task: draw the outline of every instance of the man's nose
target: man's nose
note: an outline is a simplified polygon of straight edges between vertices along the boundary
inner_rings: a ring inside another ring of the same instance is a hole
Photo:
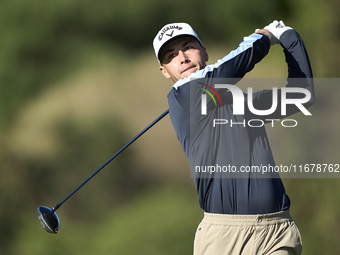
[[[189,62],[189,59],[187,55],[181,50],[180,50],[178,54],[179,59],[181,64]]]

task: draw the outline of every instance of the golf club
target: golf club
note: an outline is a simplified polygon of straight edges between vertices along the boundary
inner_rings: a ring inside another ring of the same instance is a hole
[[[142,135],[148,130],[165,116],[169,113],[169,109],[168,109],[156,119],[137,135],[124,146],[106,162],[89,177],[72,192],[62,201],[54,206],[52,209],[44,206],[39,206],[37,210],[38,212],[38,217],[44,229],[49,233],[53,233],[55,234],[59,232],[60,228],[60,222],[58,217],[55,211],[67,200],[83,186],[98,173],[116,157],[124,150]]]

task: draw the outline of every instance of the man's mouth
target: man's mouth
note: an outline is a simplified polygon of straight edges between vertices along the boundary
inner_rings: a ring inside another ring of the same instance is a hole
[[[187,68],[182,71],[182,73],[183,73],[195,67],[196,66],[191,66]]]

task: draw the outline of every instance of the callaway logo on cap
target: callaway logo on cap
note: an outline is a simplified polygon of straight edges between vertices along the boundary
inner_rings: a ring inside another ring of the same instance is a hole
[[[190,36],[196,38],[199,42],[202,46],[203,45],[202,43],[195,32],[189,24],[185,23],[173,23],[165,25],[159,32],[158,32],[153,41],[153,45],[156,56],[159,62],[161,61],[161,57],[162,53],[166,46],[172,42],[177,39],[186,37]]]

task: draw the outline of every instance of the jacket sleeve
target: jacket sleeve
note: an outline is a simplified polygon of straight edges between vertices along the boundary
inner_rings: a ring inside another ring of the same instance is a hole
[[[247,73],[253,69],[256,63],[260,62],[268,53],[270,48],[270,41],[268,37],[264,35],[260,34],[254,34],[243,38],[238,47],[221,60],[216,63],[215,68],[211,71],[210,77],[219,78],[242,78]]]
[[[298,92],[289,92],[294,90],[289,88],[302,88],[308,90],[310,94],[310,99],[301,105],[306,109],[313,105],[315,100],[314,86],[312,70],[306,48],[302,39],[296,31],[292,29],[283,33],[280,39],[281,45],[282,46],[288,68],[288,75],[286,87],[289,90],[286,94],[286,99],[301,99],[306,97],[306,94]],[[278,99],[276,111],[270,115],[264,117],[267,119],[281,119],[301,111],[301,109],[294,104],[286,104],[286,113],[282,114],[281,108],[282,98],[282,91],[280,88],[277,92]],[[272,90],[264,90],[253,94],[253,104],[256,109],[270,109],[273,103],[272,96]],[[273,87],[275,87],[274,83]]]

